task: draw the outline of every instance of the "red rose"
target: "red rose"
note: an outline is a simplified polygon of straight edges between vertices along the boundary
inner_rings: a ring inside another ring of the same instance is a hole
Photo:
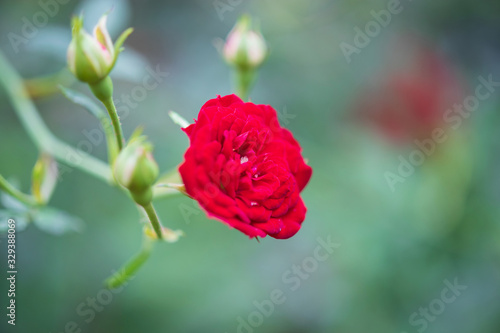
[[[305,216],[306,208],[299,194],[311,178],[312,169],[306,165],[301,154],[301,148],[290,132],[279,125],[276,111],[270,106],[245,103],[234,94],[210,100],[203,105],[195,123],[183,129],[190,139],[190,146],[185,154],[185,161],[179,168],[187,193],[199,202],[209,217],[216,218],[248,235],[250,238],[269,235],[274,238],[283,239],[293,236],[300,228]]]
[[[398,58],[390,60],[391,71],[384,72],[384,76],[376,81],[376,86],[363,92],[360,103],[355,106],[362,120],[373,126],[394,143],[411,143],[416,139],[420,140],[431,138],[435,129],[447,127],[446,118],[446,112],[456,103],[462,104],[465,88],[448,60],[440,54],[432,47],[417,39],[408,37],[400,44],[395,46],[410,53],[404,56],[404,61]],[[397,57],[401,57],[400,52],[392,52]],[[401,63],[401,68],[393,64]]]

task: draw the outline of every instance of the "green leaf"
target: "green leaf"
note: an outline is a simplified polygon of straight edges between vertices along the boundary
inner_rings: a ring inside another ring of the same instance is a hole
[[[65,96],[67,98],[74,103],[81,106],[100,121],[102,127],[106,136],[107,145],[108,153],[108,159],[111,164],[116,157],[118,153],[118,149],[112,125],[110,120],[106,112],[100,107],[89,97],[81,93],[65,87],[61,86],[60,85],[60,89]]]
[[[128,28],[118,37],[114,44],[115,53],[112,65],[111,64],[109,72],[111,72],[111,71],[115,65],[119,55],[124,49],[122,46],[125,41],[128,37],[133,31],[133,28]]]
[[[185,194],[185,192],[179,190],[183,187],[183,182],[177,167],[160,176],[153,188],[153,193],[154,197],[161,197],[174,195],[181,194]]]
[[[11,196],[1,191],[0,196],[0,201],[1,205],[16,214],[28,212],[30,208],[25,204]]]
[[[156,188],[161,189],[161,188],[169,190],[168,189],[177,191],[191,198],[192,197],[186,192],[185,185],[181,183],[163,183],[161,184],[156,184],[155,186],[155,190]],[[160,190],[157,190],[155,193],[158,195]],[[166,192],[162,192],[160,193],[165,194],[168,192],[164,191]]]
[[[103,119],[107,119],[106,113],[89,97],[81,93],[76,91],[69,88],[64,87],[60,85],[59,87],[64,96],[71,101],[76,104],[81,106],[100,121],[102,122]]]
[[[84,227],[83,221],[79,218],[71,215],[63,211],[54,208],[48,207],[44,207],[39,210],[38,214],[34,216],[33,223],[40,229],[50,234],[56,235],[60,235],[71,232],[81,232]]]
[[[115,63],[119,53],[123,50],[122,46],[129,35],[133,32],[133,28],[128,28],[118,37],[114,45],[115,49]]]
[[[180,174],[177,167],[168,171],[161,175],[160,176],[157,181],[157,184],[171,183],[176,184],[182,184],[183,182]]]
[[[182,128],[188,127],[190,124],[190,123],[177,113],[173,111],[169,111],[168,113],[171,119],[174,123],[178,125]]]
[[[10,219],[14,219],[16,223],[15,224],[15,228],[16,232],[18,232],[22,231],[26,228],[28,224],[28,220],[26,216],[25,215],[7,210],[0,210],[0,233],[3,233],[7,231],[8,227],[8,220]]]
[[[143,130],[143,126],[138,126],[133,132],[130,137],[129,139],[129,143],[135,140],[145,140],[145,136],[142,136]]]

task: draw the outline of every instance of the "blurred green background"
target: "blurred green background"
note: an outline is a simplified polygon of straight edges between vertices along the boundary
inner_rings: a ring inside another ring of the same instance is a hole
[[[454,129],[441,121],[446,110],[473,94],[481,76],[500,82],[500,4],[492,1],[401,1],[402,10],[347,62],[340,45],[344,42],[354,46],[357,26],[362,30],[391,1],[284,1],[126,1],[98,0],[58,2],[57,12],[22,43],[14,47],[11,33],[21,36],[25,22],[44,9],[45,1],[0,1],[0,49],[26,79],[53,73],[64,67],[71,15],[84,10],[88,31],[102,13],[114,6],[108,25],[113,38],[128,25],[135,28],[113,73],[117,98],[141,85],[148,66],[170,73],[160,85],[134,106],[122,124],[127,137],[141,123],[155,146],[155,157],[163,171],[179,165],[189,140],[169,119],[166,111],[173,110],[191,120],[206,100],[232,92],[232,75],[213,45],[217,39],[225,37],[241,13],[249,13],[260,20],[261,30],[272,50],[251,96],[253,102],[272,105],[279,112],[282,125],[294,132],[315,174],[302,194],[309,211],[300,233],[285,242],[266,237],[259,243],[207,217],[186,198],[159,199],[156,205],[164,225],[185,231],[186,236],[174,244],[161,244],[131,282],[107,302],[102,282],[140,248],[141,228],[136,208],[123,193],[75,169],[65,173],[50,204],[84,220],[81,231],[56,236],[31,225],[17,234],[17,326],[6,325],[6,272],[1,273],[1,332],[281,332],[464,332],[487,333],[500,332],[500,95],[496,90]],[[4,90],[0,88],[0,173],[28,192],[32,167],[38,153],[18,120]],[[100,128],[96,120],[58,93],[34,100],[44,120],[57,136],[75,145],[86,139],[83,131]],[[401,161],[418,149],[415,140],[425,140],[434,128],[443,128],[449,137],[392,191],[386,179],[386,172],[396,173]],[[313,255],[320,236],[341,245],[300,280],[298,289],[287,280],[291,269]],[[268,314],[254,314],[275,288],[284,291],[285,301]],[[445,287],[456,280],[467,287],[451,303],[443,302]],[[97,297],[107,303],[83,316],[76,312],[81,303]],[[107,148],[102,144],[93,147],[92,153],[105,160]],[[6,271],[5,235],[1,236],[2,271]],[[89,94],[87,86],[73,83],[72,88]],[[429,317],[419,312],[430,307]]]

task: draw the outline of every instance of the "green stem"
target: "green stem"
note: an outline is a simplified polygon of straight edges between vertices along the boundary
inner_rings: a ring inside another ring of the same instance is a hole
[[[255,80],[256,75],[255,74],[255,70],[251,69],[243,68],[236,68],[236,91],[238,96],[244,101],[248,101],[249,94]]]
[[[152,247],[152,240],[145,236],[144,235],[142,246],[140,251],[135,255],[126,263],[115,273],[104,282],[108,288],[116,288],[127,282],[148,259],[150,255]]]
[[[39,204],[38,203],[33,196],[28,195],[20,191],[11,185],[4,177],[0,175],[0,189],[4,190],[6,193],[29,206],[36,206]]]
[[[93,84],[88,84],[95,97],[101,101],[105,107],[111,119],[115,134],[119,151],[121,151],[125,142],[120,122],[115,105],[112,98],[113,90],[113,84],[111,78],[108,76],[98,82]]]
[[[60,84],[59,88],[62,93],[71,101],[76,104],[81,106],[85,109],[92,115],[98,119],[102,127],[106,137],[107,148],[108,152],[108,160],[110,165],[112,165],[118,153],[118,149],[112,124],[106,112],[85,95],[81,93],[65,87]]]
[[[150,203],[142,207],[145,209],[145,210],[151,223],[156,234],[158,238],[159,239],[163,239],[162,231],[162,227],[156,212],[154,208],[152,203]]]
[[[125,141],[122,129],[120,122],[115,105],[112,98],[108,99],[102,102],[106,108],[111,119],[112,124],[115,132],[117,143],[118,149],[120,152],[123,148]]]
[[[28,98],[28,94],[24,86],[22,78],[17,73],[8,62],[0,51],[0,85],[3,86],[23,126],[39,150],[44,151],[48,153],[58,160],[68,165],[79,169],[108,183],[114,182],[110,168],[107,164],[82,151],[78,150],[67,144],[61,141],[51,133],[40,116],[32,101]]]

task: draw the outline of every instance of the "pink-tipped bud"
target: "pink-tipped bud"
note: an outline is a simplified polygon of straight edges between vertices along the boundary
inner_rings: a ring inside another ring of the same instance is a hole
[[[229,64],[242,68],[249,68],[254,69],[260,66],[266,58],[268,53],[268,49],[265,41],[262,35],[256,30],[252,30],[252,24],[250,16],[244,14],[238,21],[227,37],[223,50],[223,55],[225,59]]]
[[[120,48],[127,36],[131,33],[131,29],[126,30],[118,39],[115,46],[108,32],[106,26],[107,15],[103,15],[100,19],[97,25],[95,26],[93,35],[91,35],[83,29],[83,17],[74,17],[72,21],[73,37],[68,49],[67,56],[68,65],[71,71],[79,80],[90,84],[94,84],[104,79],[112,69],[116,61]]]

